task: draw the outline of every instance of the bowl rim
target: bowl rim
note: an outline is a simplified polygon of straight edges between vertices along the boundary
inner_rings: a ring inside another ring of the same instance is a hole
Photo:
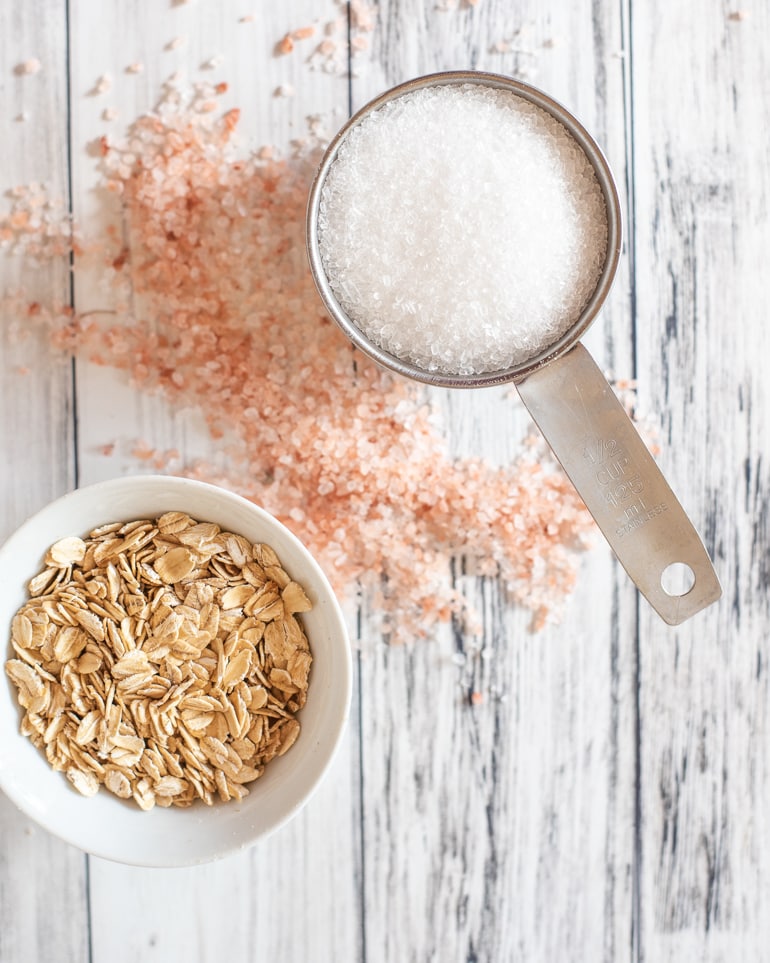
[[[47,503],[31,515],[0,544],[0,565],[49,515],[56,516],[76,501],[128,492],[136,484],[147,487],[146,498],[151,498],[155,490],[176,489],[180,503],[178,510],[185,510],[184,499],[193,493],[217,499],[225,506],[248,511],[261,524],[273,529],[298,553],[309,570],[301,580],[306,583],[310,575],[318,598],[317,607],[322,607],[333,631],[329,631],[329,638],[334,640],[336,665],[335,690],[337,694],[333,705],[327,711],[328,736],[324,741],[326,753],[310,783],[278,816],[268,820],[263,827],[202,856],[194,853],[171,860],[161,857],[157,859],[132,857],[125,845],[117,853],[108,846],[90,845],[87,838],[88,832],[79,824],[61,826],[56,820],[54,809],[48,815],[35,811],[6,764],[8,752],[4,747],[13,739],[28,741],[17,729],[13,732],[0,731],[0,791],[27,817],[53,835],[89,854],[123,864],[151,868],[167,868],[197,865],[218,860],[253,845],[281,829],[302,810],[318,789],[337,755],[346,731],[352,698],[352,654],[344,614],[329,580],[311,552],[293,532],[266,509],[228,489],[195,479],[159,474],[131,474],[73,489]],[[3,647],[3,663],[13,656],[9,635]],[[13,685],[6,678],[7,690],[15,708],[19,709]],[[64,780],[64,774],[53,769],[41,755],[52,776]],[[56,540],[56,535],[43,545],[44,540],[36,539],[43,549]],[[24,572],[22,586],[35,573]],[[202,811],[209,812],[220,807],[218,802]],[[17,607],[9,610],[11,619]],[[116,803],[125,805],[122,800],[115,799]]]

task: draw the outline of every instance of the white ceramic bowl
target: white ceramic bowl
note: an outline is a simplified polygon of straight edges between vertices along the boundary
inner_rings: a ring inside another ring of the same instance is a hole
[[[144,866],[182,866],[215,859],[247,846],[284,824],[302,808],[328,769],[345,728],[351,697],[351,656],[342,612],[324,573],[298,539],[268,513],[233,493],[204,483],[167,476],[136,476],[111,480],[72,492],[53,502],[27,521],[0,549],[0,634],[5,638],[0,651],[10,653],[10,622],[26,598],[26,581],[40,570],[48,546],[65,535],[83,535],[98,525],[114,521],[157,516],[175,509],[273,547],[288,573],[304,587],[314,607],[302,616],[313,657],[306,704],[300,712],[301,734],[288,752],[270,763],[244,800],[206,806],[198,803],[187,809],[157,807],[148,813],[102,789],[92,798],[81,797],[70,785],[63,773],[53,771],[42,753],[19,733],[20,712],[14,687],[3,670],[0,685],[0,788],[33,820],[66,841],[90,853],[121,862]]]

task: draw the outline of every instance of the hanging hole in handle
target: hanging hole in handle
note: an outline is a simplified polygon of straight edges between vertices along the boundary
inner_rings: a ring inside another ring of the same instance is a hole
[[[695,583],[695,575],[691,567],[685,563],[679,562],[674,562],[667,566],[662,572],[660,581],[663,589],[669,596],[676,597],[680,597],[686,595],[693,587]]]

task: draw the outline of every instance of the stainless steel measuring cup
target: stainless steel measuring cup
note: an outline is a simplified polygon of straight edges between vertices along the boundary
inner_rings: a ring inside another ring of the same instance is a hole
[[[367,104],[341,128],[324,155],[310,192],[307,220],[307,248],[312,275],[328,312],[354,344],[381,365],[409,378],[440,386],[469,388],[512,383],[627,573],[660,616],[671,625],[679,624],[721,597],[721,587],[701,539],[597,365],[579,341],[603,305],[615,277],[622,245],[622,220],[618,194],[610,168],[598,145],[573,115],[542,91],[504,76],[473,71],[454,71],[423,76],[393,88]],[[325,179],[348,132],[385,103],[421,88],[449,84],[475,84],[506,90],[549,113],[566,128],[591,162],[605,200],[609,239],[604,266],[593,294],[573,326],[562,337],[525,362],[503,370],[469,376],[425,370],[386,351],[370,340],[344,311],[334,293],[321,258],[318,235],[318,217]],[[690,580],[687,589],[671,586],[669,576],[679,569]]]

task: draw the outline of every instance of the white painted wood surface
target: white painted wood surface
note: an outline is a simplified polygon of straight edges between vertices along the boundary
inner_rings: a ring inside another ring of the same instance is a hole
[[[747,5],[745,18],[716,0],[696,5],[486,0],[444,11],[431,0],[381,0],[370,50],[356,59],[353,78],[311,72],[300,53],[277,59],[272,48],[286,31],[338,15],[339,5],[306,0],[169,3],[108,0],[0,0],[0,129],[3,143],[2,188],[41,179],[67,197],[85,230],[100,216],[88,143],[105,132],[103,102],[87,95],[101,73],[116,77],[109,101],[125,124],[152,105],[161,82],[178,67],[194,75],[214,55],[253,144],[289,142],[308,116],[356,107],[390,84],[439,68],[478,66],[530,79],[572,108],[601,142],[616,173],[628,216],[625,257],[613,295],[587,341],[600,363],[622,376],[637,376],[642,407],[660,428],[661,465],[713,551],[725,589],[725,601],[675,631],[649,613],[600,544],[586,558],[563,624],[531,636],[526,614],[507,607],[496,584],[457,576],[485,616],[481,649],[448,628],[431,641],[400,649],[384,647],[369,608],[347,610],[352,630],[362,625],[355,702],[345,746],[321,791],[292,825],[248,852],[196,870],[144,871],[89,858],[43,833],[0,798],[0,961],[262,960],[297,961],[671,961],[764,960],[770,940],[768,681],[770,538],[765,254],[770,236],[768,5]],[[43,340],[14,344],[5,319],[0,329],[0,538],[48,500],[71,487],[137,469],[129,453],[134,438],[198,456],[209,444],[192,419],[126,386],[113,371],[59,358]],[[504,393],[436,393],[454,451],[513,458],[526,422]],[[70,297],[67,264],[27,269],[23,283],[42,299]],[[80,311],[95,304],[97,278],[79,273],[73,294]],[[33,56],[42,62],[40,74],[19,78],[13,66]],[[2,286],[19,284],[19,263],[1,260]],[[122,70],[131,61],[145,64],[144,73],[129,77]],[[294,98],[274,98],[276,86],[293,85]],[[163,47],[180,34],[190,41],[174,52]],[[485,693],[483,705],[469,706],[471,689]],[[512,41],[509,53],[491,52],[500,41]]]

